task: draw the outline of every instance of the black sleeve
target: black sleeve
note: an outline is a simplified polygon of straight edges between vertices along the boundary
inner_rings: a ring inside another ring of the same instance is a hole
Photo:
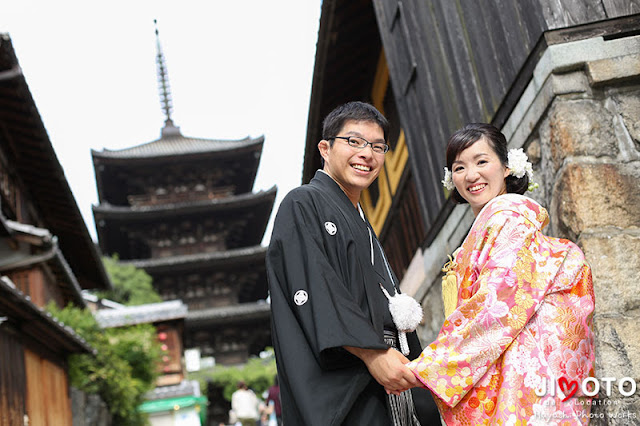
[[[327,250],[343,250],[346,256],[346,249],[340,246],[346,242],[336,239],[323,242],[323,229],[315,206],[310,200],[288,197],[281,204],[275,222],[267,257],[267,265],[272,307],[273,323],[280,340],[304,338],[322,368],[340,368],[344,363],[355,362],[354,357],[341,347],[350,346],[372,349],[386,349],[383,339],[375,330],[367,313],[360,307],[351,289],[346,284],[338,266],[334,265],[327,254]],[[306,291],[306,301],[302,304],[294,302],[295,294]],[[289,324],[291,317],[295,318],[295,324]]]

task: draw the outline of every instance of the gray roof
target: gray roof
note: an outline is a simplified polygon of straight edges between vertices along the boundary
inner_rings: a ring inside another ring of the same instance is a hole
[[[89,353],[96,354],[95,349],[90,346],[74,329],[60,321],[47,311],[35,305],[28,295],[23,294],[7,276],[0,276],[0,310],[4,318],[0,318],[3,321],[15,322],[18,335],[28,336],[36,341],[46,341],[46,346],[52,351],[64,353]]]
[[[148,323],[153,323],[178,319],[182,319],[187,316],[188,308],[181,300],[174,300],[165,302],[133,306],[129,306],[117,309],[104,309],[94,312],[94,316],[101,327],[108,328]]]
[[[40,228],[30,224],[27,224],[7,219],[5,222],[10,230],[24,235],[28,235],[40,238],[45,243],[50,243],[54,237],[48,229]]]
[[[124,265],[132,265],[138,268],[148,269],[149,268],[171,266],[188,264],[224,262],[226,264],[231,260],[241,261],[246,259],[250,260],[257,256],[263,257],[266,254],[267,248],[262,246],[254,246],[250,247],[215,252],[184,255],[161,258],[153,258],[141,260],[127,261],[119,261]]]
[[[59,281],[59,285],[66,299],[70,300],[74,300],[77,305],[81,307],[87,307],[81,293],[81,287],[75,274],[64,256],[59,246],[57,237],[51,234],[49,230],[31,225],[5,219],[4,222],[9,232],[23,237],[27,237],[30,244],[46,249],[46,251],[37,254],[32,252],[26,253],[21,250],[11,250],[9,253],[1,252],[0,261],[0,270],[5,271],[22,268],[47,261],[56,273],[56,275],[63,278]]]
[[[192,323],[221,324],[243,320],[266,319],[270,318],[270,304],[265,301],[257,301],[259,302],[248,303],[198,310],[190,311],[187,316],[186,323]]]
[[[252,146],[261,145],[264,141],[264,137],[253,138],[247,137],[243,139],[235,140],[222,140],[186,137],[180,135],[174,135],[167,137],[163,137],[154,141],[128,148],[119,150],[113,150],[105,149],[101,151],[92,150],[92,156],[102,158],[141,158],[166,157],[179,155],[200,154],[198,153],[231,151]]]
[[[142,206],[118,206],[105,203],[91,206],[94,214],[98,213],[107,214],[111,217],[118,217],[145,216],[151,214],[168,214],[172,216],[176,215],[176,210],[181,210],[180,213],[203,211],[222,210],[228,208],[241,208],[254,205],[263,202],[272,202],[276,195],[277,191],[277,187],[275,185],[267,190],[233,195],[227,197],[216,199],[174,203],[158,205]]]
[[[177,385],[173,385],[157,387],[145,395],[145,400],[149,401],[152,400],[157,400],[185,396],[200,396],[201,392],[199,382],[196,380],[184,380]]]

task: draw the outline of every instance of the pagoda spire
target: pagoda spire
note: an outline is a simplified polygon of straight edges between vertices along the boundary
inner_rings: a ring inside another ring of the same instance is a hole
[[[161,106],[165,116],[165,124],[161,132],[161,137],[168,137],[181,135],[179,127],[175,126],[171,118],[171,114],[173,109],[170,87],[168,77],[166,64],[160,41],[156,18],[154,21],[157,46],[157,52],[156,59]]]

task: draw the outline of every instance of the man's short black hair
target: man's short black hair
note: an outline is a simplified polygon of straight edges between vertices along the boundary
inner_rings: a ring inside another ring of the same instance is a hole
[[[353,101],[344,104],[337,107],[326,116],[323,122],[322,138],[326,140],[331,137],[337,136],[347,121],[356,121],[373,122],[377,124],[383,129],[384,139],[388,143],[389,124],[386,118],[372,105],[368,103],[357,101]]]

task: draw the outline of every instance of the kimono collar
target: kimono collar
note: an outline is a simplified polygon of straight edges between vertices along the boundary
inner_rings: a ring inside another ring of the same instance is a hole
[[[352,220],[364,229],[367,230],[367,223],[361,219],[360,215],[356,207],[354,207],[351,201],[335,180],[328,174],[319,168],[309,184],[315,186],[320,187],[324,190],[328,191],[331,198],[337,201],[340,206],[352,216]]]
[[[488,202],[482,209],[478,215],[475,221],[485,221],[496,212],[506,210],[513,211],[523,216],[535,226],[539,231],[549,224],[549,218],[547,210],[534,200],[525,196],[513,193],[509,193],[496,197]]]

